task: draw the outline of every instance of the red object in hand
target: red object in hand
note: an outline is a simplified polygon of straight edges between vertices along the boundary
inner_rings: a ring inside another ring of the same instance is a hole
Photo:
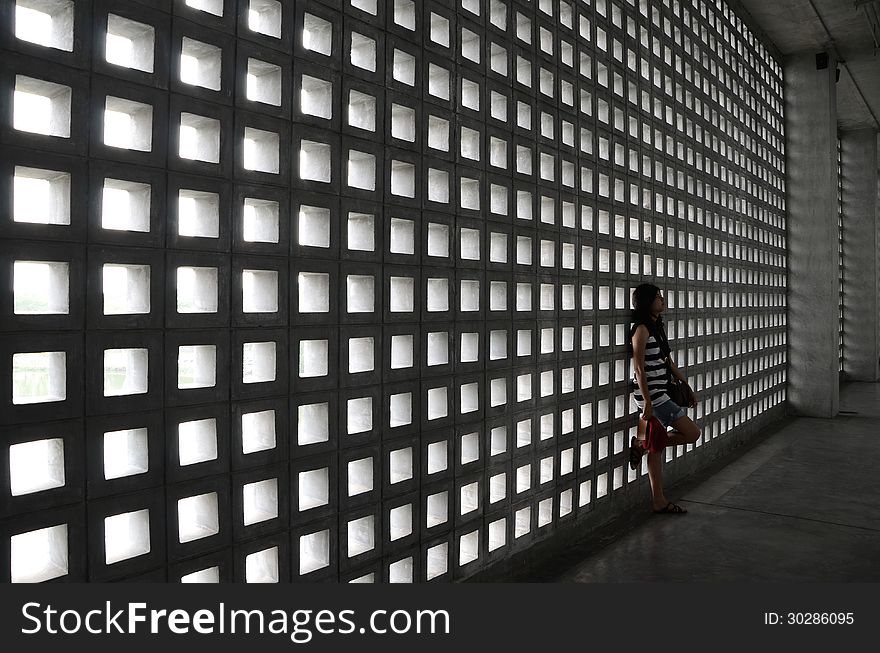
[[[668,440],[668,433],[666,429],[658,419],[652,416],[648,422],[646,430],[645,449],[650,452],[655,453],[662,451],[667,446]]]

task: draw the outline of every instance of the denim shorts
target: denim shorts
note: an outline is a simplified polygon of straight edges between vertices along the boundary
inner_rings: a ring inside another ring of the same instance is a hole
[[[652,407],[653,415],[662,423],[664,427],[668,427],[676,420],[686,415],[686,411],[670,399],[662,404]]]

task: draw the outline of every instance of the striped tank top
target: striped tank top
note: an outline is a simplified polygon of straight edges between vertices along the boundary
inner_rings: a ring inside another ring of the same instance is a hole
[[[671,400],[667,393],[668,374],[663,355],[654,337],[651,333],[646,343],[645,356],[645,373],[652,406],[657,406]],[[634,386],[633,397],[639,409],[644,409],[644,401],[635,376],[634,370],[632,380]]]

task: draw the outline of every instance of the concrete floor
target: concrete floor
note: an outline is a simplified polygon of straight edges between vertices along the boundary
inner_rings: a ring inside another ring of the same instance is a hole
[[[687,515],[650,515],[633,523],[599,549],[587,545],[581,560],[566,554],[564,563],[536,573],[530,580],[556,582],[703,581],[743,581],[880,582],[880,383],[851,383],[841,388],[841,414],[833,419],[795,418],[709,478],[670,490],[666,493],[690,511]]]

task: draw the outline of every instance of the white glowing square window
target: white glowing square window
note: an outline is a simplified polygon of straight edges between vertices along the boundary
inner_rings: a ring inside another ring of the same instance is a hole
[[[103,141],[106,146],[148,152],[152,149],[152,119],[153,109],[151,105],[111,96],[106,96],[103,128]]]
[[[328,374],[329,349],[327,340],[301,340],[299,348],[299,368],[298,373],[300,378],[305,378],[325,376]]]
[[[391,132],[393,137],[411,142],[415,142],[416,130],[415,110],[407,106],[392,103],[391,110]]]
[[[252,198],[245,198],[243,209],[243,241],[250,242],[279,243],[279,203],[274,201]]]
[[[276,342],[256,342],[244,343],[243,348],[242,379],[244,384],[273,382],[276,378]]]
[[[281,3],[275,0],[250,0],[248,4],[248,28],[254,31],[277,39],[281,39],[282,29],[282,7]]]
[[[299,573],[303,575],[325,567],[329,566],[330,562],[330,530],[321,531],[301,536],[299,540]]]
[[[191,39],[183,36],[180,58],[179,70],[180,80],[184,83],[219,91],[221,87],[221,51],[219,47]]]
[[[64,138],[70,138],[70,121],[72,89],[67,86],[16,74],[13,101],[13,126],[16,130]]]
[[[392,57],[392,75],[394,80],[413,87],[415,83],[416,67],[416,60],[414,56],[402,50],[394,49]]]
[[[415,250],[414,225],[414,221],[400,218],[391,218],[389,251],[393,253],[412,255]]]
[[[245,484],[242,489],[243,501],[243,521],[245,526],[277,518],[278,514],[278,482],[276,478]]]
[[[65,486],[64,457],[64,444],[62,438],[54,438],[14,444],[9,447],[9,457],[10,491],[12,496],[19,496]]]
[[[178,521],[178,542],[184,543],[211,536],[219,533],[219,523],[218,498],[216,492],[199,495],[179,499],[177,503]]]
[[[371,337],[360,337],[358,338],[349,338],[348,345],[348,355],[349,359],[348,370],[349,374],[353,374],[372,371],[375,367],[374,356],[374,339]]]
[[[13,265],[13,310],[15,315],[32,315],[69,314],[69,264],[65,262],[35,261],[16,260]]]
[[[448,520],[448,491],[439,492],[428,496],[426,502],[426,516],[425,521],[427,529],[444,523]]]
[[[410,277],[398,277],[392,276],[390,279],[390,312],[412,312],[414,309],[414,279]]]
[[[246,85],[246,96],[248,100],[281,107],[282,97],[282,71],[279,66],[256,59],[248,58],[247,62]]]
[[[374,290],[375,281],[373,275],[348,275],[346,283],[347,291],[347,313],[367,313],[374,312]]]
[[[479,555],[479,531],[474,531],[464,535],[459,538],[459,565],[463,566],[478,559]]]
[[[143,394],[148,393],[148,349],[106,349],[103,353],[103,393],[104,397]]]
[[[68,571],[68,524],[63,524],[14,535],[10,539],[10,579],[12,583],[37,583],[66,575]]]
[[[244,131],[243,150],[243,166],[246,170],[250,170],[272,174],[279,174],[280,141],[279,134],[273,132],[246,127]]]
[[[396,196],[414,198],[415,196],[416,171],[414,165],[406,162],[395,160],[391,160],[391,185],[391,194]]]
[[[223,15],[223,4],[224,0],[185,0],[186,5],[195,9],[220,17]]]
[[[371,72],[375,72],[377,63],[377,55],[376,41],[357,32],[351,32],[350,61],[353,65]]]
[[[376,98],[371,95],[351,89],[349,93],[348,112],[348,124],[351,126],[373,132],[376,130]]]
[[[405,505],[394,508],[389,511],[389,539],[392,541],[411,535],[413,531],[413,515],[412,504],[405,504]]]
[[[416,23],[416,16],[415,3],[411,0],[394,0],[394,22],[399,25],[414,32]]]
[[[330,56],[332,52],[332,24],[325,20],[309,13],[304,13],[302,40],[303,48],[326,56]]]
[[[177,385],[178,389],[190,389],[214,387],[216,383],[216,345],[187,345],[178,347],[178,372]]]
[[[178,153],[181,158],[192,160],[197,160],[210,163],[219,163],[220,151],[220,120],[183,112],[180,114],[179,133],[179,146]]]
[[[276,448],[276,417],[274,409],[242,414],[241,421],[242,452],[244,455]]]
[[[412,392],[400,393],[390,395],[389,406],[390,406],[389,427],[393,428],[410,424],[412,423]]]
[[[329,407],[327,403],[319,403],[317,404],[306,404],[298,406],[297,413],[297,441],[299,445],[306,445],[329,441]]]
[[[411,335],[393,335],[391,338],[391,369],[402,369],[412,367],[414,363],[414,337]]]
[[[346,426],[347,434],[351,435],[370,431],[373,427],[373,402],[371,397],[359,397],[347,400],[346,405]]]
[[[220,571],[218,566],[212,566],[214,567],[207,568],[181,576],[180,581],[182,583],[220,583]]]
[[[112,13],[108,15],[105,49],[105,59],[109,63],[150,73],[154,72],[154,54],[155,30],[153,26],[122,17]]]
[[[13,218],[14,222],[64,225],[70,225],[70,173],[16,166],[14,170],[13,187]]]
[[[14,25],[15,36],[19,39],[40,45],[69,52],[73,52],[74,36],[74,2],[70,0],[16,0],[15,4]]]
[[[353,150],[349,151],[347,166],[347,184],[351,187],[371,191],[375,191],[376,181],[376,159],[375,155],[369,153]]]
[[[178,313],[215,313],[218,309],[218,268],[194,267],[179,267],[176,272],[177,276],[176,290],[177,298],[176,307]]]
[[[373,458],[364,458],[349,462],[347,466],[347,487],[348,496],[353,496],[372,491],[374,487],[373,472]]]
[[[389,453],[390,470],[389,479],[391,484],[397,483],[412,479],[413,475],[413,453],[412,448],[397,449]]]
[[[266,549],[249,554],[245,557],[245,581],[248,583],[279,583],[278,547],[271,547]]]
[[[180,189],[178,193],[178,235],[189,237],[214,238],[219,237],[220,206],[220,199],[218,193],[185,189]]]
[[[180,466],[186,466],[217,459],[218,454],[217,443],[217,427],[215,418],[204,419],[178,423],[178,458]]]
[[[150,538],[150,522],[148,509],[136,511],[109,516],[104,519],[104,538],[105,564],[111,564],[149,553],[151,549]]]
[[[57,402],[66,400],[66,352],[38,352],[36,353],[13,353],[12,358],[12,397],[14,405]]]
[[[326,183],[331,182],[331,145],[302,139],[299,154],[299,169],[300,178],[304,180],[315,181]]]
[[[279,303],[278,294],[279,273],[275,270],[255,270],[243,269],[242,274],[242,309],[244,313],[273,313],[278,312]]]
[[[329,504],[329,468],[324,468],[301,472],[298,475],[298,484],[299,510],[303,511]]]
[[[300,99],[300,111],[305,114],[327,119],[332,119],[333,101],[333,87],[330,81],[303,74],[301,78]]]
[[[148,431],[145,427],[108,432],[103,434],[103,470],[105,480],[146,473],[149,469],[148,450]]]
[[[297,241],[302,246],[326,248],[330,246],[330,229],[331,213],[329,208],[307,205],[303,204],[299,207],[297,226]]]
[[[348,557],[354,557],[371,550],[375,547],[375,519],[373,515],[369,515],[361,518],[349,521],[347,525],[347,533]]]
[[[102,191],[101,220],[101,225],[103,229],[143,232],[149,232],[150,226],[151,186],[147,184],[125,180],[105,178]]]

